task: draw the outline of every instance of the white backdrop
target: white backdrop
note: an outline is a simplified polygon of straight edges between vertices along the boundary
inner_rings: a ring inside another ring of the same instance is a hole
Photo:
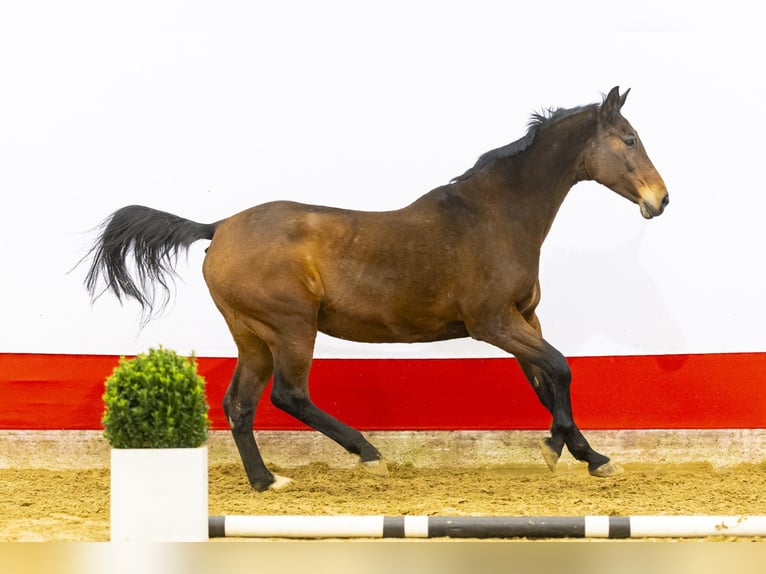
[[[756,3],[737,0],[711,5],[649,1],[627,6],[610,1],[487,2],[393,1],[375,5],[359,2],[27,1],[0,5],[0,189],[2,194],[0,352],[132,354],[157,344],[200,355],[234,355],[234,346],[206,291],[200,268],[206,242],[196,243],[187,262],[180,261],[177,297],[164,316],[140,330],[137,306],[106,296],[91,306],[82,284],[85,266],[69,272],[94,239],[93,228],[114,209],[138,202],[201,221],[214,221],[252,205],[279,198],[371,210],[397,208],[466,170],[481,153],[522,136],[532,110],[597,102],[614,85],[633,88],[623,113],[636,127],[669,188],[671,205],[660,219],[643,221],[637,207],[594,183],[578,184],[567,199],[543,249],[541,318],[547,338],[567,355],[686,353],[766,350],[763,249],[765,96],[762,57],[766,49]],[[464,341],[425,345],[359,345],[321,337],[317,356],[498,356],[486,345]]]

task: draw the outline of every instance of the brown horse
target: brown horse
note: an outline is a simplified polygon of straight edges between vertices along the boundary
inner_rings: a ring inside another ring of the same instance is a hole
[[[546,463],[554,469],[564,446],[596,476],[614,475],[620,468],[591,448],[573,420],[570,396],[570,370],[565,357],[543,338],[535,310],[540,299],[538,271],[541,246],[569,189],[579,181],[595,180],[638,205],[647,220],[661,214],[668,202],[667,190],[632,125],[620,114],[627,95],[614,87],[601,103],[534,114],[524,138],[482,155],[473,167],[446,185],[434,189],[405,208],[387,212],[361,212],[280,201],[259,205],[212,224],[202,224],[146,207],[132,206],[118,210],[104,222],[99,239],[88,254],[93,258],[85,283],[92,297],[97,298],[100,277],[118,298],[135,298],[149,320],[155,309],[155,284],[162,286],[167,303],[172,266],[179,252],[198,240],[211,240],[202,270],[211,295],[226,321],[238,349],[238,360],[223,406],[249,480],[255,490],[279,488],[290,480],[273,475],[264,465],[253,435],[254,412],[263,391],[273,374],[272,403],[337,442],[375,474],[387,475],[386,465],[377,449],[358,432],[318,408],[309,398],[308,379],[317,331],[357,342],[422,342],[468,337],[490,343],[515,356],[539,398],[552,415],[551,435],[540,443]],[[133,253],[134,276],[125,260]]]

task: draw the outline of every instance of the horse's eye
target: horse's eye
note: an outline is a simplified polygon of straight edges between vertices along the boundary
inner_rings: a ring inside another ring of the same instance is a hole
[[[631,136],[629,136],[624,139],[624,143],[627,147],[632,148],[636,147],[636,138]]]

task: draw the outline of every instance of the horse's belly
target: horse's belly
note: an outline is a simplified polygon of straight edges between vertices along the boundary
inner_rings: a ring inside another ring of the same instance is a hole
[[[394,320],[369,317],[347,316],[336,314],[328,314],[320,311],[318,319],[318,327],[320,331],[331,336],[347,340],[372,343],[421,342],[428,342],[466,337],[468,333],[462,321],[432,321]]]

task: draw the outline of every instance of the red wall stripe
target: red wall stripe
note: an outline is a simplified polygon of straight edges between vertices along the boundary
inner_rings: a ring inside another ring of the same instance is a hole
[[[514,359],[316,359],[311,375],[311,396],[316,403],[345,422],[363,430],[417,430],[546,429],[551,421],[523,376]],[[711,354],[642,356],[577,357],[569,359],[573,374],[572,394],[576,420],[582,429],[766,428],[766,353]],[[0,354],[0,429],[101,429],[103,382],[117,364],[119,357],[98,355]],[[206,379],[213,429],[228,428],[220,404],[236,359],[199,357],[199,372]],[[271,405],[266,392],[257,412],[256,429],[289,430],[307,428]]]

